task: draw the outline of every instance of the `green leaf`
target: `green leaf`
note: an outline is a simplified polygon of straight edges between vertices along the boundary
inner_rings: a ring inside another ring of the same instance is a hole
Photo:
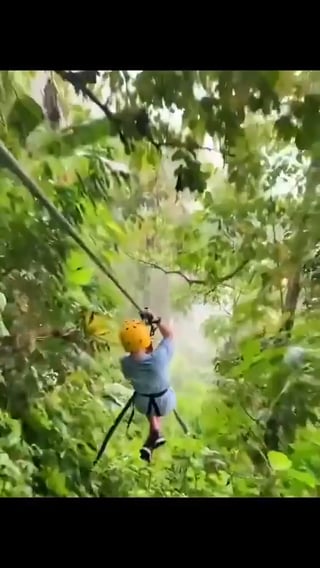
[[[260,354],[261,350],[261,345],[260,341],[256,340],[251,340],[247,342],[244,345],[241,350],[243,358],[246,364],[250,364],[250,363],[256,356]]]
[[[172,161],[184,160],[186,157],[187,152],[186,151],[185,149],[179,149],[173,153],[172,157]]]
[[[5,441],[6,447],[11,447],[16,445],[20,443],[21,441],[21,432],[17,431],[12,431],[6,438],[4,441]]]
[[[21,143],[23,144],[30,133],[43,121],[44,117],[43,112],[41,108],[31,96],[24,95],[16,100],[9,114],[7,121],[8,126],[12,128],[18,132]]]
[[[93,269],[89,269],[79,268],[74,272],[73,273],[69,272],[67,278],[69,284],[72,285],[72,284],[78,286],[84,286],[88,285],[91,281],[93,276]]]
[[[10,336],[10,334],[4,323],[2,319],[0,317],[0,338],[2,337],[6,337]]]
[[[4,310],[5,310],[7,302],[6,296],[2,293],[0,291],[0,338],[3,337],[8,337],[10,334],[5,324],[4,323],[1,315]]]
[[[5,308],[7,303],[6,296],[2,293],[0,291],[0,315],[4,310]]]
[[[309,472],[304,471],[300,471],[292,469],[291,471],[290,469],[290,478],[292,478],[311,488],[315,488],[317,481],[313,474]]]
[[[99,118],[83,124],[75,125],[61,132],[55,132],[42,125],[35,131],[31,133],[28,139],[28,147],[33,152],[39,153],[50,152],[58,156],[65,155],[69,155],[73,153],[75,149],[81,146],[91,146],[100,141],[110,134],[110,127],[106,118]]]
[[[82,253],[78,251],[72,251],[67,261],[66,268],[66,274],[67,280],[70,285],[83,286],[88,285],[91,281],[94,275],[94,271],[93,267],[89,265],[87,257]]]
[[[9,466],[9,468],[12,464],[12,462],[10,459],[8,454],[3,452],[0,452],[0,467],[2,466],[4,467]]]
[[[284,454],[281,452],[273,451],[269,451],[268,454],[269,463],[274,471],[284,471],[289,470],[292,464],[291,460]]]
[[[100,118],[81,125],[77,125],[68,129],[63,135],[61,139],[65,152],[69,151],[81,145],[91,145],[95,143],[110,133],[109,124],[106,118]]]
[[[2,476],[5,471],[5,473],[9,478],[9,476],[13,479],[19,477],[20,473],[20,470],[10,458],[8,454],[3,452],[0,452],[0,471],[2,468],[2,475],[0,472],[0,477],[3,477]]]
[[[64,497],[68,496],[68,490],[66,486],[66,479],[65,475],[58,470],[53,468],[49,470],[48,469],[44,472],[43,476],[45,480],[47,487],[51,491],[53,495]]]

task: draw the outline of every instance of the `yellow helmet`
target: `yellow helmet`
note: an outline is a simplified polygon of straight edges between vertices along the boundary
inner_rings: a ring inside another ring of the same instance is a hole
[[[143,321],[139,320],[127,320],[124,321],[119,334],[120,340],[126,352],[133,353],[149,348],[151,344],[150,333],[149,329]]]

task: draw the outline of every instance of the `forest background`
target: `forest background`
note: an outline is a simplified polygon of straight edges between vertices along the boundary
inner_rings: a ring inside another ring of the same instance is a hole
[[[1,142],[138,304],[175,321],[176,352],[172,367],[173,384],[178,394],[178,411],[188,425],[188,436],[171,415],[164,427],[168,442],[148,467],[138,457],[146,420],[137,414],[127,438],[122,424],[95,470],[91,466],[106,431],[132,391],[120,374],[118,329],[123,317],[138,317],[135,309],[95,265],[1,159],[0,274],[0,359],[0,496],[230,496],[319,496],[320,483],[319,277],[320,72],[280,71],[0,71],[0,136]],[[102,337],[101,321],[90,319],[92,311],[105,316],[107,324]]]

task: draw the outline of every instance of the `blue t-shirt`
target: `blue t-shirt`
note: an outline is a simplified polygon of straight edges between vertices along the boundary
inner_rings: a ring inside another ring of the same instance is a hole
[[[170,382],[169,365],[174,351],[172,338],[164,338],[152,353],[146,354],[144,358],[138,361],[134,359],[131,355],[126,356],[121,359],[121,366],[124,377],[131,381],[134,389],[137,393],[148,394],[157,393],[169,388]]]

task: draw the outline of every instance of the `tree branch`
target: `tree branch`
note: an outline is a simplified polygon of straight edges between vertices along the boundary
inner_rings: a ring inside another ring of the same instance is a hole
[[[120,139],[124,146],[127,148],[128,144],[126,139],[122,131],[121,127],[121,123],[119,119],[115,116],[106,104],[101,103],[94,93],[83,83],[81,78],[78,73],[63,71],[58,71],[57,69],[56,73],[64,80],[70,83],[74,88],[76,92],[82,91],[80,92],[89,99],[101,109],[109,120],[115,125],[118,131]]]
[[[285,332],[288,338],[291,336],[291,332],[294,325],[295,316],[301,289],[301,275],[303,264],[303,256],[308,245],[310,246],[310,235],[308,229],[308,222],[310,218],[310,212],[312,208],[312,202],[315,196],[320,179],[320,171],[317,160],[312,159],[306,178],[306,187],[301,208],[301,217],[296,231],[292,248],[292,265],[295,267],[288,281],[286,296],[284,302],[284,312],[286,318],[281,327],[279,333]]]
[[[80,92],[89,99],[101,109],[109,120],[116,126],[120,139],[126,149],[129,149],[128,142],[123,132],[121,121],[109,108],[107,104],[103,104],[96,96],[86,85],[84,81],[84,72],[75,72],[56,70],[54,71],[65,81],[69,82],[74,88],[77,93]],[[159,143],[154,141],[147,130],[143,135],[141,131],[142,137],[148,139],[158,150],[162,147],[180,148],[185,148],[190,151],[195,150],[204,150],[218,153],[215,149],[205,146],[200,146],[195,141],[190,149],[181,141],[168,142],[168,141]]]
[[[212,148],[205,146],[201,146],[196,143],[193,144],[195,145],[191,148],[187,148],[185,144],[181,141],[177,141],[173,142],[163,142],[158,144],[158,147],[166,147],[178,149],[184,149],[184,148],[190,151],[195,150],[204,150],[212,152],[216,152],[218,154],[219,152],[213,148]]]
[[[126,257],[127,256],[131,259],[141,264],[143,264],[152,268],[159,270],[165,274],[172,275],[177,275],[181,277],[190,285],[197,284],[202,285],[206,283],[206,281],[202,279],[194,279],[189,277],[180,271],[178,270],[168,270],[162,267],[155,263],[143,260],[144,259],[136,258],[128,253],[126,253]]]
[[[249,263],[249,259],[245,259],[242,263],[232,271],[224,276],[217,278],[214,287],[208,290],[205,295],[206,300],[208,296],[214,292],[219,284],[223,284],[227,281],[231,279],[236,275]]]
[[[135,261],[161,271],[162,272],[169,275],[177,275],[181,277],[190,285],[195,285],[193,284],[201,285],[205,285],[208,281],[204,279],[198,279],[192,278],[188,276],[179,270],[170,270],[166,269],[159,265],[155,263],[144,260],[133,256],[128,253],[125,254],[130,258]],[[239,272],[249,263],[249,259],[245,259],[239,266],[229,273],[221,277],[216,279],[215,287],[206,294],[208,294],[216,289],[217,285],[221,284],[232,278]]]
[[[217,282],[218,284],[223,283],[228,280],[233,278],[236,275],[249,263],[249,259],[246,259],[242,261],[242,263],[232,271],[224,276],[217,279]]]
[[[281,280],[280,282],[279,288],[280,302],[281,311],[283,314],[284,310],[284,300],[282,286]],[[274,221],[272,224],[273,236],[274,243],[276,247],[280,243],[278,243],[278,241],[276,237],[276,229]],[[281,266],[279,250],[276,248],[276,260],[278,270],[280,273],[280,268]]]
[[[260,421],[249,413],[245,406],[243,405],[241,401],[239,401],[239,404],[244,413],[254,422],[258,424],[260,423]]]

